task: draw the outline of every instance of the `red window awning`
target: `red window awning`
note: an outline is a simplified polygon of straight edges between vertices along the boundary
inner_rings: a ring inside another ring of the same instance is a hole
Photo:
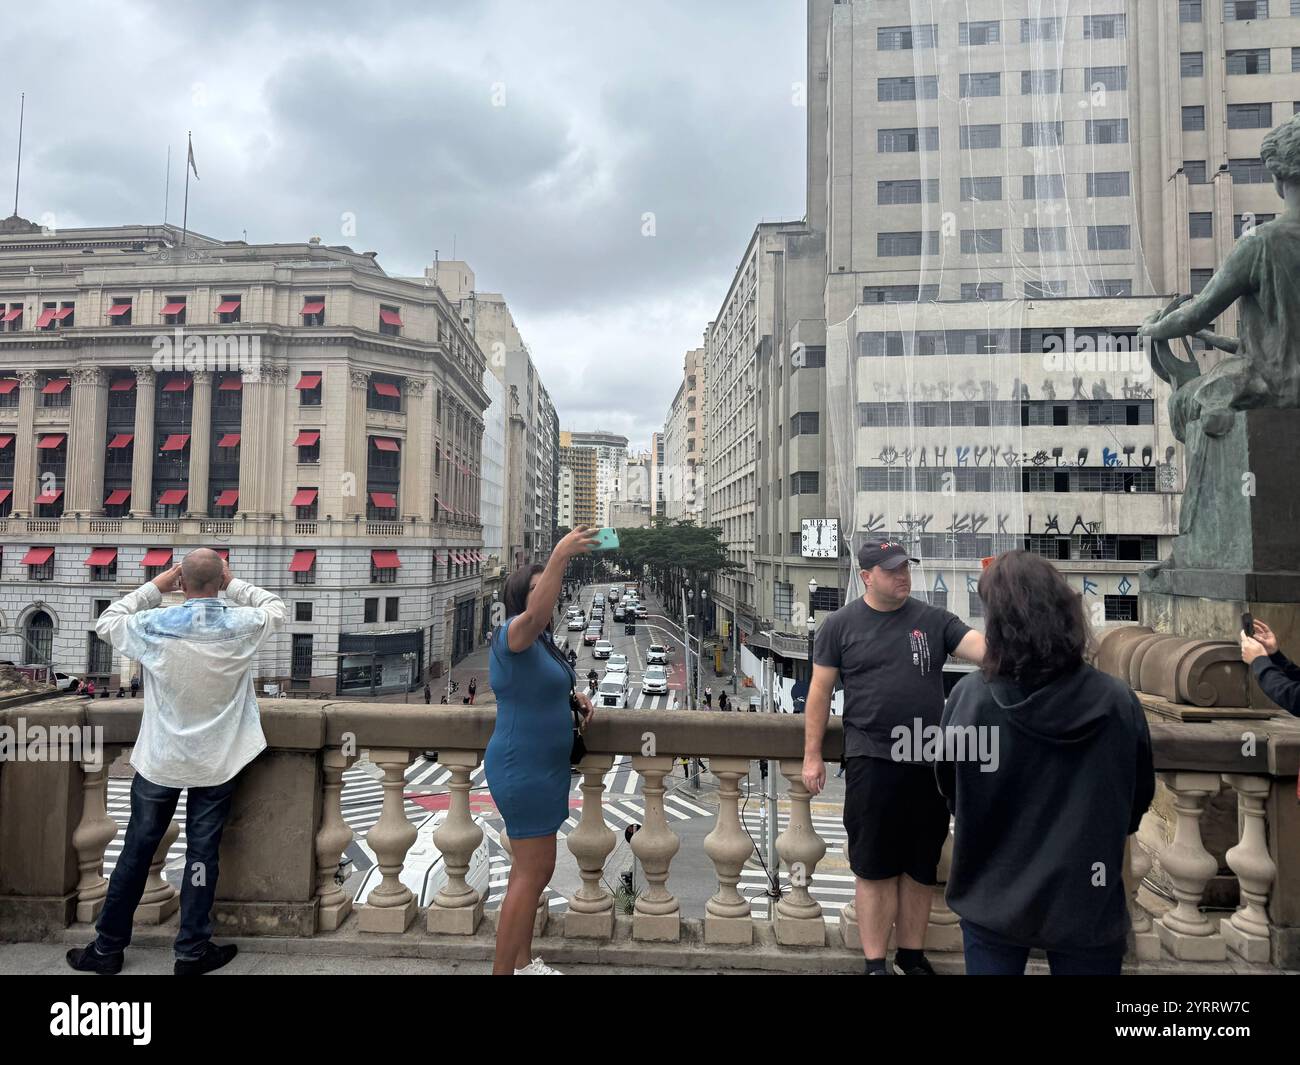
[[[191,379],[187,377],[180,377],[169,380],[164,386],[162,390],[165,392],[181,392],[188,391],[191,385]]]
[[[389,382],[380,381],[375,383],[374,387],[378,394],[391,397],[400,397],[401,393],[399,387]]]
[[[120,505],[126,502],[131,496],[131,491],[128,489],[114,489],[108,496],[105,501],[105,505],[112,506]]]
[[[298,390],[311,390],[320,386],[323,375],[316,373],[303,373],[297,385]]]
[[[142,561],[142,566],[147,567],[153,567],[168,566],[171,564],[173,553],[172,549],[166,548],[154,548],[147,551]]]
[[[372,439],[377,450],[389,452],[400,452],[400,447],[399,441],[393,438],[383,437],[373,437]]]
[[[107,315],[111,318],[119,317],[130,312],[132,308],[132,303],[115,304],[109,308]]]
[[[128,433],[119,433],[114,436],[108,445],[108,449],[121,449],[130,446],[134,438],[134,434]]]
[[[41,437],[37,444],[37,449],[56,449],[62,445],[66,437],[66,434],[52,434]]]
[[[228,489],[221,492],[217,497],[215,501],[215,505],[223,507],[229,507],[234,506],[238,503],[239,493],[238,489]]]
[[[17,308],[12,308],[6,311],[3,316],[0,316],[0,322],[9,322],[17,319],[23,315],[23,308],[19,307]]]
[[[310,571],[314,567],[317,551],[310,549],[300,549],[295,551],[289,570],[294,573]]]
[[[454,563],[458,564],[464,564],[464,560],[463,555],[459,552],[452,552],[451,556]]]
[[[399,327],[403,325],[399,312],[385,309],[380,309],[380,319],[383,324]]]
[[[178,451],[184,449],[190,438],[189,434],[170,434],[160,449],[163,451]]]
[[[31,547],[27,552],[22,561],[21,565],[43,565],[51,559],[55,550],[51,547]]]
[[[183,503],[187,495],[187,490],[181,489],[170,489],[161,493],[158,500],[160,505],[179,505]]]
[[[11,489],[0,489],[0,504],[4,503],[8,499],[11,494]]]
[[[398,505],[394,494],[385,492],[374,491],[369,494],[372,501],[375,506],[381,508],[388,508],[395,509]]]
[[[0,434],[0,450],[4,449],[10,446],[14,438],[13,434]]]
[[[241,433],[226,433],[219,438],[217,446],[220,448],[229,448],[239,446],[241,438]]]
[[[223,378],[218,388],[218,391],[242,391],[242,378],[238,375],[230,375]]]
[[[34,502],[39,505],[46,505],[56,503],[63,493],[62,489],[56,489],[47,491],[36,497]]]
[[[84,565],[100,567],[112,565],[116,560],[118,552],[118,548],[104,547],[93,549],[91,553],[85,561]]]
[[[160,313],[164,315],[173,315],[181,313],[185,310],[186,306],[185,302],[171,302],[164,305]]]
[[[70,378],[55,378],[46,382],[42,389],[42,394],[59,394],[67,390],[70,384]]]
[[[75,307],[63,307],[54,312],[53,317],[56,320],[62,320],[72,315],[74,311]]]
[[[320,431],[301,430],[294,442],[293,446],[297,447],[312,446],[316,445],[319,441],[320,435]]]
[[[222,314],[232,313],[240,309],[241,300],[235,300],[225,300],[217,306],[215,313]]]
[[[134,390],[136,383],[134,377],[126,377],[124,378],[119,378],[113,381],[110,386],[110,391],[117,392]]]
[[[325,305],[323,301],[314,301],[312,302],[306,302],[300,312],[301,315],[305,315],[318,314],[323,312]]]
[[[49,325],[54,319],[58,311],[53,308],[48,308],[43,310],[35,323],[36,329],[42,329]]]
[[[14,378],[0,378],[0,393],[5,395],[9,394],[18,388],[19,381]]]
[[[372,550],[372,565],[378,569],[393,569],[401,567],[397,551],[389,550]]]
[[[312,505],[316,501],[318,494],[318,488],[299,488],[292,500],[291,505],[297,507]]]

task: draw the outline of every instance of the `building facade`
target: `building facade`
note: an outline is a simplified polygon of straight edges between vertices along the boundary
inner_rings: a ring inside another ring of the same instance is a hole
[[[597,430],[592,432],[571,432],[569,436],[573,449],[588,449],[593,453],[595,464],[595,507],[594,520],[599,526],[606,527],[609,523],[609,504],[619,499],[627,477],[627,438],[617,434]]]
[[[561,471],[567,471],[568,492],[568,507],[566,511],[569,521],[560,523],[571,529],[580,525],[595,526],[599,524],[597,501],[597,455],[593,448],[576,445],[574,441],[575,434],[569,431],[559,431]]]
[[[706,347],[689,350],[684,356],[682,381],[666,413],[663,434],[664,462],[662,471],[663,493],[663,513],[673,520],[708,521],[705,456],[706,436],[707,369],[705,359]]]

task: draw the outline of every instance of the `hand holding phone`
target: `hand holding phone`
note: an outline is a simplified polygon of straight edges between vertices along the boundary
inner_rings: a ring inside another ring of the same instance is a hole
[[[616,530],[606,527],[598,530],[596,534],[596,538],[592,551],[611,550],[619,548],[619,541]]]
[[[1242,623],[1242,631],[1248,636],[1255,638],[1255,629],[1253,617],[1250,612],[1246,612],[1241,615]]]

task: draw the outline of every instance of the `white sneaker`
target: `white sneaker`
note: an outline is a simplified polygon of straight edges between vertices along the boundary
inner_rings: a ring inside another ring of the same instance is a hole
[[[539,956],[533,959],[527,967],[514,969],[514,975],[563,975],[562,973],[546,965]]]

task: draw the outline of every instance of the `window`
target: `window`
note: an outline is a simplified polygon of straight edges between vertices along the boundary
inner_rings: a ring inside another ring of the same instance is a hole
[[[55,374],[47,376],[41,390],[41,404],[43,408],[58,408],[69,407],[71,402],[71,383],[70,378]]]
[[[371,579],[370,583],[396,583],[398,571],[396,567],[384,566],[382,567],[376,564],[372,557],[371,568]]]
[[[367,409],[400,412],[402,408],[402,396],[399,378],[387,378],[371,373],[367,397]]]
[[[1085,78],[1084,85],[1085,91],[1093,91],[1099,86],[1104,89],[1114,91],[1123,91],[1127,89],[1127,66],[1122,66],[1085,67]]]
[[[812,368],[825,368],[825,347],[820,345],[815,347],[804,347],[801,359],[797,361],[793,369]]]
[[[6,308],[5,303],[0,303],[0,329],[16,332],[22,328],[22,319],[24,307],[22,303],[9,303]]]
[[[1090,295],[1096,297],[1128,297],[1132,295],[1132,279],[1115,279],[1113,280],[1096,280],[1090,281]]]
[[[299,487],[291,502],[295,509],[297,521],[315,521],[318,517],[318,506],[319,492],[317,487]]]
[[[1060,94],[1062,86],[1062,76],[1060,70],[1050,70],[1046,71],[1021,71],[1021,94],[1026,95],[1041,95]]]
[[[1292,47],[1291,52],[1291,68],[1292,72],[1300,72],[1300,47]]]
[[[990,202],[1002,200],[1002,180],[1000,176],[990,177],[961,177],[960,182],[960,197],[963,202]]]
[[[959,79],[959,94],[961,98],[995,97],[1001,95],[1001,76],[999,72],[981,72],[979,73],[961,73]]]
[[[1067,296],[1067,285],[1065,280],[1040,280],[1036,281],[1025,281],[1024,286],[1024,297],[1028,299],[1041,298],[1061,298]]]
[[[1273,112],[1271,103],[1250,103],[1248,104],[1229,104],[1227,108],[1227,123],[1229,129],[1270,129],[1273,124]]]
[[[1234,216],[1234,236],[1239,239],[1247,232],[1252,232],[1255,227],[1275,220],[1276,215],[1271,213],[1265,214],[1255,214],[1247,213]]]
[[[1224,7],[1224,22],[1256,20],[1268,18],[1268,0],[1225,0]]]
[[[1105,15],[1084,15],[1084,39],[1117,39],[1126,37],[1126,16],[1122,14],[1109,14]]]
[[[93,582],[114,582],[117,578],[117,568],[116,557],[113,561],[106,565],[94,565],[87,567],[90,572],[90,580]]]
[[[879,50],[907,50],[933,48],[936,43],[936,25],[925,25],[894,27],[879,27],[877,33],[877,46]]]
[[[313,643],[313,636],[309,634],[293,634],[291,648],[291,682],[295,685],[300,687],[309,685],[312,677]]]
[[[1206,286],[1214,275],[1214,269],[1191,269],[1191,290],[1192,294],[1199,294]]]
[[[399,618],[399,609],[400,597],[385,597],[385,621],[397,621]]]
[[[795,414],[791,420],[790,436],[805,435],[815,435],[819,433],[819,412],[801,412]]]
[[[963,124],[960,128],[960,144],[962,148],[978,149],[997,148],[1001,146],[1001,126],[994,124],[968,125]]]
[[[34,560],[28,564],[28,579],[32,581],[49,581],[54,579],[54,554],[52,549],[44,548],[31,550],[27,555]]]
[[[1086,120],[1085,125],[1086,135],[1085,142],[1089,144],[1120,144],[1129,142],[1128,119],[1100,119],[1098,120]]]
[[[378,607],[379,599],[376,597],[367,597],[364,601],[364,623],[375,623],[378,619]]]
[[[981,282],[979,283],[962,283],[961,288],[961,300],[966,301],[994,301],[1003,299],[1003,287],[1001,282]]]
[[[164,323],[172,325],[184,325],[186,318],[186,296],[166,296],[161,315]]]
[[[1255,159],[1230,159],[1228,169],[1235,183],[1240,184],[1263,183],[1271,183],[1272,177],[1260,158]]]
[[[1207,165],[1205,161],[1183,161],[1183,169],[1189,184],[1205,184],[1207,181]]]
[[[303,326],[314,327],[323,326],[325,322],[325,295],[304,296],[304,304],[300,314]]]
[[[938,127],[937,127],[882,129],[878,130],[878,150],[883,153],[906,153],[938,150]]]
[[[977,618],[984,617],[984,605],[976,590],[968,590],[968,616],[972,618]]]
[[[86,672],[88,676],[105,678],[112,673],[113,650],[111,645],[100,638],[96,632],[90,630],[87,634],[88,640],[87,665]]]
[[[303,372],[300,377],[297,386],[300,406],[307,407],[319,407],[322,403],[323,376],[321,373]]]
[[[1203,131],[1205,127],[1205,107],[1199,106],[1187,106],[1182,108],[1182,131]]]
[[[792,583],[774,582],[774,612],[776,619],[787,621],[791,620],[794,596]]]
[[[1184,23],[1202,23],[1202,0],[1179,0],[1179,22]]]
[[[1062,251],[1066,249],[1068,241],[1068,230],[1063,227],[1030,227],[1024,229],[1024,251],[1029,252]]]
[[[297,463],[315,465],[320,463],[320,431],[302,431],[294,442],[298,452]]]
[[[1088,244],[1089,250],[1126,250],[1131,248],[1131,236],[1130,227],[1126,225],[1112,225],[1108,226],[1088,226]]]
[[[223,324],[232,324],[240,321],[241,305],[241,297],[237,295],[223,295],[216,309],[218,321]]]
[[[877,182],[878,196],[878,204],[887,205],[920,203],[924,201],[933,203],[939,201],[939,179],[921,180],[901,180],[881,181]]]
[[[1002,229],[966,229],[961,231],[961,253],[968,254],[1002,251]]]
[[[965,46],[981,46],[1000,42],[1000,21],[987,21],[963,22],[959,24],[959,44]]]
[[[1271,70],[1270,49],[1229,49],[1226,54],[1226,74],[1231,75],[1246,75],[1269,74]]]
[[[399,336],[403,324],[398,307],[389,305],[380,305],[378,331],[382,334],[392,336]]]
[[[132,301],[130,297],[113,297],[110,301],[110,305],[107,314],[110,326],[127,326],[131,325]]]
[[[1213,212],[1191,212],[1189,216],[1189,238],[1194,239],[1207,239],[1213,237]]]
[[[1020,20],[1020,39],[1022,43],[1036,41],[1054,41],[1060,39],[1061,33],[1061,18],[1032,18]]]
[[[1131,595],[1108,595],[1104,596],[1105,621],[1125,621],[1134,622],[1138,621],[1138,597]]]
[[[299,601],[295,603],[295,622],[309,622],[313,620],[313,603],[309,601]]]
[[[1180,58],[1180,76],[1185,77],[1204,77],[1204,56],[1202,52],[1182,52]]]
[[[1065,197],[1065,180],[1064,175],[1046,174],[1022,175],[1022,198],[1027,199],[1059,199]]]
[[[1129,196],[1131,191],[1129,171],[1119,172],[1092,172],[1087,175],[1087,197],[1092,198],[1097,198]]]
[[[1064,143],[1064,121],[1043,123],[1022,123],[1022,145],[1027,146],[1057,147]]]
[[[877,234],[877,257],[916,256],[923,254],[937,254],[939,249],[939,231],[931,231],[924,233],[917,231],[881,233]]]
[[[878,78],[878,101],[909,101],[919,99],[938,99],[938,83],[937,74],[919,77],[900,77]]]

